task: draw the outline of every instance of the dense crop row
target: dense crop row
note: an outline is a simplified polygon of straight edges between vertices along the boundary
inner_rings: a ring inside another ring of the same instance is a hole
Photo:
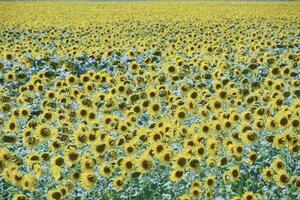
[[[28,199],[197,199],[300,199],[299,149],[300,81],[300,26],[299,3],[178,3],[11,3],[5,2],[0,4],[0,165],[1,199],[23,200]]]

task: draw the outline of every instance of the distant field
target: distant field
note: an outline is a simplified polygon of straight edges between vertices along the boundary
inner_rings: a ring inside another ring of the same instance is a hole
[[[253,200],[259,199],[278,200],[291,200],[300,199],[299,155],[300,141],[300,74],[300,2],[206,2],[119,2],[14,2],[0,2],[0,199],[27,200],[95,199],[164,200],[214,199]]]

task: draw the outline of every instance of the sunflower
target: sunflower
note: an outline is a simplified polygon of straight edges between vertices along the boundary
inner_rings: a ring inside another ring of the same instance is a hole
[[[87,119],[89,115],[88,110],[88,108],[82,107],[80,107],[77,111],[78,113],[76,114],[82,118],[80,119]]]
[[[134,141],[130,141],[130,142],[125,144],[124,148],[128,155],[130,155],[134,153],[137,149],[135,145],[135,142]]]
[[[291,126],[293,130],[299,130],[300,128],[300,120],[296,117],[298,116],[293,116],[291,119]]]
[[[82,153],[82,155],[80,161],[81,170],[88,171],[89,171],[93,170],[96,164],[96,160],[97,161],[93,156],[92,157],[89,153],[86,152]]]
[[[64,159],[66,162],[66,163],[69,167],[76,164],[79,161],[80,155],[76,150],[72,149],[66,149],[64,152]]]
[[[219,98],[215,98],[210,100],[210,105],[213,110],[221,110],[223,107],[223,103]]]
[[[161,104],[157,102],[153,102],[148,108],[148,111],[151,116],[158,116],[160,113],[162,109]]]
[[[3,159],[1,163],[2,163],[1,169],[2,167],[2,177],[6,182],[10,182],[13,177],[12,175],[14,174],[18,174],[19,173],[19,169],[17,165],[16,164],[4,165],[3,167]]]
[[[174,158],[174,160],[173,164],[174,168],[179,168],[184,169],[188,164],[188,154],[186,153],[181,153],[177,154]]]
[[[103,177],[107,178],[111,176],[112,176],[113,170],[110,164],[106,163],[102,164],[102,165],[100,169],[100,173]]]
[[[33,171],[37,178],[41,177],[43,174],[43,169],[41,165],[42,164],[37,163],[33,163],[32,166]]]
[[[46,126],[44,125],[38,125],[35,131],[36,131],[36,135],[39,139],[43,141],[48,140],[55,137],[56,133],[54,129]]]
[[[205,180],[205,185],[208,189],[212,189],[215,185],[215,179],[216,177],[212,175],[208,176],[207,176]]]
[[[224,156],[220,158],[218,162],[218,166],[225,166],[228,162],[228,158],[225,156]]]
[[[275,157],[275,158],[272,163],[272,166],[276,173],[277,172],[283,170],[285,170],[286,166],[286,164],[284,160],[279,157]]]
[[[100,137],[98,132],[93,131],[89,131],[87,132],[88,144],[89,144],[93,146],[93,144],[97,143],[98,139],[99,141],[99,137]]]
[[[52,120],[53,119],[57,116],[54,116],[51,112],[47,111],[43,111],[45,112],[42,114],[43,121],[44,120],[47,122],[51,122]]]
[[[240,196],[235,196],[231,199],[234,200],[242,200]]]
[[[158,156],[167,149],[166,145],[159,141],[157,142],[153,142],[152,146],[153,152],[155,156]]]
[[[9,120],[6,124],[6,130],[9,132],[14,132],[19,130],[19,126],[18,122],[14,119]]]
[[[290,179],[290,183],[293,188],[295,188],[299,189],[300,187],[300,177],[298,176],[292,176]]]
[[[3,143],[11,143],[12,144],[17,142],[17,140],[16,136],[12,135],[6,135],[2,136],[2,139]]]
[[[84,172],[80,175],[80,180],[81,184],[84,189],[90,189],[94,188],[98,180],[98,179],[94,172],[88,171]]]
[[[176,118],[176,119],[181,120],[183,120],[187,118],[187,112],[183,109],[178,109],[175,114]]]
[[[129,67],[129,68],[131,72],[131,73],[136,74],[140,67],[138,64],[139,63],[133,62],[132,62]]]
[[[49,100],[54,100],[56,97],[56,93],[54,91],[48,90],[45,95],[46,99]]]
[[[14,81],[15,79],[15,73],[11,71],[7,73],[6,76],[6,80],[9,81]]]
[[[22,183],[23,178],[24,178],[20,171],[16,170],[12,170],[10,175],[11,183],[16,186],[20,187]]]
[[[257,160],[257,156],[258,157],[256,152],[254,151],[250,151],[248,155],[248,163],[251,165],[255,164],[253,163]]]
[[[29,109],[27,108],[21,108],[20,111],[21,116],[24,117],[28,117],[30,113],[29,114]]]
[[[212,123],[212,125],[214,132],[218,133],[222,132],[223,128],[224,130],[223,123],[219,122],[220,121],[216,121]]]
[[[253,131],[247,131],[241,134],[242,135],[242,139],[243,143],[249,146],[253,144],[258,141],[258,135]]]
[[[273,139],[273,142],[276,149],[282,149],[286,144],[286,139],[284,134],[276,134]]]
[[[41,157],[39,153],[37,152],[30,152],[32,153],[28,154],[26,159],[25,162],[28,166],[30,166],[34,163],[40,163],[41,161]]]
[[[199,116],[205,119],[209,117],[210,113],[206,108],[200,108],[198,114],[199,112]]]
[[[197,90],[193,90],[189,92],[188,97],[194,100],[196,100],[199,96],[198,91]]]
[[[289,126],[290,122],[289,123],[289,118],[288,117],[284,115],[281,115],[277,117],[277,121],[278,123],[281,128],[285,128]]]
[[[68,182],[64,183],[64,185],[61,185],[56,188],[62,195],[63,199],[64,198],[68,197],[69,193],[72,189],[72,187],[73,187],[71,182],[70,181],[66,181]]]
[[[78,129],[77,130],[73,136],[75,140],[75,142],[78,146],[82,146],[86,144],[88,140],[88,138],[87,133],[82,131],[83,130]]]
[[[33,191],[37,189],[38,185],[38,181],[37,178],[32,174],[28,173],[24,175],[22,179],[21,186],[24,190],[26,190]]]
[[[139,171],[143,172],[141,173],[146,173],[150,171],[153,167],[153,162],[151,157],[146,154],[143,155],[139,158],[137,162],[138,162],[138,167]]]
[[[22,194],[14,194],[12,200],[27,200],[27,199],[26,195]]]
[[[170,173],[170,179],[171,181],[176,183],[180,181],[183,177],[184,175],[184,171],[182,169],[178,168],[174,168]]]
[[[238,166],[232,166],[230,169],[228,175],[229,173],[231,182],[234,182],[238,180],[236,179],[238,179],[240,175],[240,171]]]
[[[196,145],[198,146],[196,150],[196,157],[198,157],[200,159],[204,158],[204,156],[205,156],[207,151],[206,150],[204,145],[200,144],[201,145]]]
[[[200,195],[201,197],[201,192],[200,188],[192,187],[194,188],[191,188],[189,193],[192,199],[199,199]]]
[[[213,137],[212,137],[210,138],[209,138],[207,142],[207,146],[208,154],[211,156],[213,156],[217,154],[219,147],[217,139]]]
[[[51,158],[51,166],[54,167],[59,167],[60,168],[64,166],[65,162],[64,158],[60,156],[55,156]]]
[[[122,165],[121,167],[124,172],[133,172],[135,168],[136,162],[135,164],[135,159],[131,157],[125,157],[122,161]]]
[[[213,195],[212,191],[213,190],[209,189],[205,192],[205,195],[206,199],[211,199]]]
[[[228,171],[225,171],[222,175],[222,180],[224,184],[228,184],[230,180],[230,175],[229,177]]]
[[[62,142],[58,139],[53,139],[50,144],[50,149],[49,147],[50,151],[56,152],[54,151],[60,151],[58,150],[62,149]]]
[[[257,117],[256,119],[255,117],[253,124],[254,122],[254,128],[258,130],[258,131],[262,131],[265,127],[265,120],[263,118],[259,117]]]
[[[196,179],[192,181],[190,187],[192,187],[201,188],[202,184],[200,180]]]
[[[279,171],[278,171],[275,177],[276,183],[278,186],[283,187],[289,184],[290,180],[290,176],[288,174],[285,170],[281,170]]]
[[[238,156],[242,156],[244,152],[244,149],[242,145],[237,143],[235,144],[234,144],[232,148],[233,150],[234,155]]]
[[[172,75],[176,74],[178,70],[177,68],[179,68],[177,66],[170,64],[171,65],[167,65],[163,66],[163,71],[166,73],[164,74]]]
[[[121,133],[125,135],[127,132],[128,134],[129,129],[130,131],[130,126],[129,128],[128,124],[124,123],[122,123],[118,125],[118,129]]]
[[[107,147],[106,143],[100,142],[95,142],[93,145],[93,150],[95,154],[104,154],[106,151]]]
[[[173,154],[171,150],[167,149],[160,153],[158,157],[161,162],[165,165],[168,165],[173,159]]]
[[[273,177],[274,173],[270,167],[267,167],[263,168],[262,172],[262,176],[265,181],[272,181],[273,179]]]
[[[253,118],[253,117],[252,113],[246,110],[246,112],[245,110],[242,114],[243,119],[247,121],[251,121]]]
[[[180,196],[179,199],[180,200],[191,200],[191,199],[190,195],[186,194],[184,194]]]
[[[55,189],[53,190],[49,190],[47,194],[47,200],[58,200],[62,199],[62,195],[63,196],[61,192],[59,190]]]
[[[149,133],[148,134],[150,139],[155,143],[163,145],[160,141],[163,139],[162,132],[158,130],[155,130],[155,129]],[[158,146],[156,145],[152,144],[154,145],[152,146]]]
[[[84,88],[86,92],[90,94],[93,93],[94,89],[95,89],[95,85],[91,82],[86,82],[88,83],[84,83]]]
[[[242,199],[245,200],[257,200],[257,198],[253,192],[247,191],[242,195]]]
[[[114,189],[118,191],[122,189],[123,188],[125,184],[125,180],[123,176],[118,176],[114,178],[113,185]]]
[[[267,128],[271,130],[276,130],[278,127],[278,123],[274,117],[268,117],[266,123]]]
[[[70,180],[75,183],[79,181],[80,179],[81,173],[79,171],[75,170],[76,171],[71,172],[70,176]]]
[[[213,168],[217,165],[215,156],[213,155],[209,155],[206,161],[206,163],[209,168]]]
[[[74,85],[78,83],[78,79],[75,75],[71,74],[67,77],[66,76],[66,81],[68,85]]]
[[[92,77],[85,73],[86,74],[82,74],[80,77],[80,82],[84,84],[90,81]]]
[[[193,158],[189,160],[189,167],[192,171],[197,172],[199,172],[200,168],[200,163],[199,159]]]

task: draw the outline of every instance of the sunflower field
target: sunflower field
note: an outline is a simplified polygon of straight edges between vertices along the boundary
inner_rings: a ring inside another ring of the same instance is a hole
[[[0,2],[0,200],[96,200],[100,199],[107,200],[193,200],[197,199],[236,200],[295,200],[300,198],[300,2],[170,2]]]

